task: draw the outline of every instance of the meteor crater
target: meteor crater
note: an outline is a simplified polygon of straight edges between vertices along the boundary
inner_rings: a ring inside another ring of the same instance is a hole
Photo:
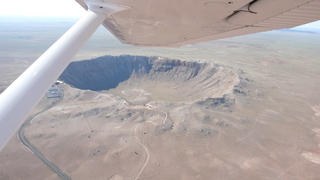
[[[239,76],[230,69],[223,66],[211,63],[202,63],[191,61],[186,61],[157,57],[135,56],[125,55],[119,56],[107,56],[99,57],[95,59],[72,62],[61,75],[59,79],[70,85],[80,89],[96,91],[109,92],[116,94],[134,104],[143,104],[152,101],[183,102],[189,102],[201,100],[208,98],[218,98],[232,91],[235,84],[239,83]]]

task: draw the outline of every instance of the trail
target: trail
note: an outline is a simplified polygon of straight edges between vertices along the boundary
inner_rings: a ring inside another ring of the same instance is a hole
[[[217,148],[213,148],[212,151],[213,152],[226,148],[229,148],[235,144],[245,140],[246,139],[254,133],[255,129],[261,115],[262,114],[267,111],[269,110],[262,110],[258,112],[253,126],[251,132],[250,132],[246,135],[240,139],[237,140],[227,145],[223,145],[223,146]],[[199,156],[198,157],[198,158],[193,160],[185,161],[175,164],[171,166],[167,167],[167,169],[173,166],[177,166],[179,164],[193,163],[193,162],[197,161],[202,157],[206,155],[207,154],[203,154]]]
[[[135,176],[135,180],[137,180],[146,166],[149,160],[150,154],[149,156],[149,152],[145,145],[144,146],[143,142],[141,142],[137,136],[136,130],[137,128],[140,124],[137,124],[134,129],[133,132],[133,133],[135,139],[145,151],[146,153],[146,157],[144,161],[145,161],[144,164],[139,171],[136,177]]]
[[[140,123],[135,126],[133,130],[133,134],[134,138],[139,145],[144,149],[146,153],[146,157],[143,165],[136,176],[134,180],[137,180],[140,176],[143,171],[148,163],[150,156],[148,148],[146,147],[142,141],[140,141],[137,135],[137,131],[138,127],[139,126],[143,123]],[[165,117],[161,124],[159,124],[160,125],[164,125],[167,119],[168,115],[167,113],[163,111],[150,109],[150,108],[141,107],[139,108],[133,108],[136,109],[143,109],[157,112],[164,113],[165,115]],[[155,126],[157,126],[158,124],[157,124],[152,121],[147,121],[144,123],[150,123],[154,125]]]
[[[290,97],[298,100],[306,104],[312,108],[313,106],[307,102],[303,100],[302,99],[290,94],[286,91],[285,91],[280,87],[278,85],[274,84],[279,90]]]

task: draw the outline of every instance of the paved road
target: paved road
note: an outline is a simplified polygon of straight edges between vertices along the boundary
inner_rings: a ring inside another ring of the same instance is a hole
[[[54,103],[50,105],[41,111],[37,113],[28,119],[21,127],[19,131],[19,137],[22,143],[28,148],[38,157],[55,172],[62,178],[65,180],[71,180],[71,178],[70,178],[65,174],[55,165],[50,161],[33,146],[31,145],[24,135],[25,129],[27,126],[31,121],[33,119],[42,113],[46,111],[51,108],[57,104],[63,99],[64,95],[63,91],[62,89],[62,94],[60,98]]]

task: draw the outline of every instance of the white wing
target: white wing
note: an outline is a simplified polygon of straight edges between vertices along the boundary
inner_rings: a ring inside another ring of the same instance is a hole
[[[177,46],[211,40],[278,29],[289,28],[315,21],[320,19],[320,0],[243,0],[220,0],[218,1],[206,0],[113,0],[104,0],[104,3],[115,3],[132,7],[131,10],[119,12],[109,16],[102,24],[108,29],[123,43],[141,46]],[[76,0],[79,4],[88,9],[86,3],[91,2],[99,2],[94,0]]]

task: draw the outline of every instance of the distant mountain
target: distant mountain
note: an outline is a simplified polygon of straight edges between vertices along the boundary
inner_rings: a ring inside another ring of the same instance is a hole
[[[320,30],[316,29],[281,29],[277,31],[281,31],[292,32],[304,33],[315,34],[319,34],[320,32]]]

